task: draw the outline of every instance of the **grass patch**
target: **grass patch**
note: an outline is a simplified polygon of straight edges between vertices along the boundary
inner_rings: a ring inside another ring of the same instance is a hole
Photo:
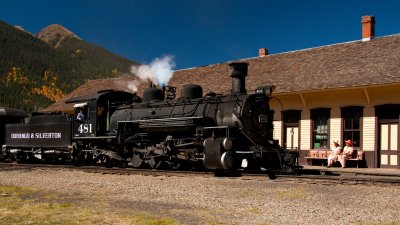
[[[211,211],[207,209],[193,209],[189,210],[181,209],[174,209],[170,212],[184,216],[190,216],[192,219],[194,216],[201,219],[202,223],[204,223],[210,225],[232,225],[232,223],[225,222],[220,220],[221,216],[223,218],[226,216],[231,216],[229,215],[233,213],[231,212],[225,212],[222,210],[213,210]],[[191,220],[193,221],[191,222],[197,222],[195,221]],[[200,224],[200,219],[199,222]]]
[[[303,189],[291,189],[287,190],[278,190],[276,193],[279,198],[290,199],[295,199],[302,198],[306,196],[306,191]]]
[[[129,213],[113,212],[107,209],[106,204],[99,203],[94,199],[85,199],[79,198],[79,200],[66,198],[53,194],[47,194],[33,189],[7,186],[0,186],[0,224],[10,224],[21,225],[26,224],[35,225],[39,225],[75,224],[83,225],[90,224],[118,224],[163,225],[174,225],[179,223],[170,218],[159,218],[155,216],[144,214],[133,214]]]

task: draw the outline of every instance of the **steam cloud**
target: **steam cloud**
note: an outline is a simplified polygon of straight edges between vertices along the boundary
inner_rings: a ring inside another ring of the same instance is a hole
[[[174,72],[173,70],[175,67],[175,63],[173,59],[173,56],[165,56],[162,58],[156,58],[148,65],[132,66],[131,68],[131,72],[143,80],[150,79],[153,83],[162,87],[166,86],[171,78],[172,78]]]
[[[127,86],[129,90],[133,91],[131,92],[133,93],[137,92],[138,88],[136,88],[140,85],[140,81],[136,80],[135,80],[128,82],[128,83],[127,85],[125,81],[116,80],[118,81],[114,81],[114,84],[115,82],[117,86],[121,87],[125,87]]]
[[[134,92],[134,93],[137,92],[138,88],[136,87],[141,83],[137,81],[133,81],[128,83],[128,88]]]

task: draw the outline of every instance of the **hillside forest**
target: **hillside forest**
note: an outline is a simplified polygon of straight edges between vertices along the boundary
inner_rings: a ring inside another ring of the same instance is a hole
[[[4,22],[0,21],[0,107],[10,107],[23,109],[28,112],[39,111],[65,96],[88,80],[93,79],[109,78],[118,76],[124,73],[128,73],[130,66],[138,63],[118,56],[102,48],[91,44],[80,39],[77,36],[60,25],[52,25],[44,29],[35,35],[7,24]]]

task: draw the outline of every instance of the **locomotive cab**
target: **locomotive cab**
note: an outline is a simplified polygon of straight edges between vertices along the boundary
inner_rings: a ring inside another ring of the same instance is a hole
[[[97,128],[96,120],[97,120],[95,113],[96,105],[96,101],[90,101],[88,102],[78,103],[74,105],[74,110],[75,114],[74,115],[73,126],[74,136],[77,137],[85,137],[96,136],[98,133],[96,128]]]
[[[79,97],[66,100],[66,103],[74,103],[74,111],[73,134],[74,138],[87,138],[105,136],[112,135],[112,131],[110,129],[110,118],[118,106],[131,103],[136,99],[136,95],[128,92],[105,90],[106,91],[101,91],[94,95],[86,96]]]

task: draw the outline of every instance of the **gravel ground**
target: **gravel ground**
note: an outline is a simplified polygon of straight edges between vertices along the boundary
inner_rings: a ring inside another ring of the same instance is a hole
[[[45,191],[71,196],[77,196],[98,197],[106,201],[110,210],[129,210],[174,218],[184,224],[329,224],[400,224],[400,189],[397,185],[392,187],[351,185],[339,185],[305,184],[281,180],[250,180],[242,178],[223,178],[210,176],[206,177],[178,177],[131,175],[112,175],[94,174],[75,171],[64,171],[35,170],[31,171],[0,171],[0,185],[7,185],[38,188]]]

